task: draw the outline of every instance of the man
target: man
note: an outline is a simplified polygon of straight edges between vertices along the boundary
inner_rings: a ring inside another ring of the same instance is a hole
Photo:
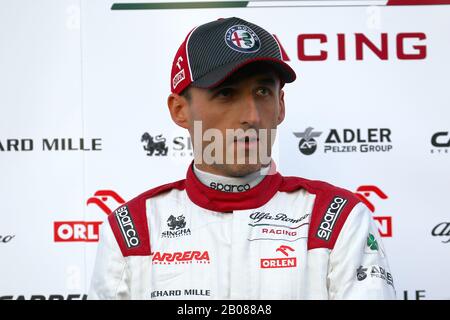
[[[295,81],[295,72],[281,60],[280,48],[274,37],[261,27],[235,17],[203,24],[191,31],[176,53],[172,68],[171,89],[168,105],[172,119],[178,125],[188,130],[194,143],[195,159],[188,169],[186,179],[160,186],[143,193],[116,210],[103,225],[89,298],[112,299],[395,299],[393,281],[380,237],[368,209],[350,192],[322,182],[293,177],[284,177],[276,171],[271,152],[277,126],[284,120],[285,112],[283,85]]]

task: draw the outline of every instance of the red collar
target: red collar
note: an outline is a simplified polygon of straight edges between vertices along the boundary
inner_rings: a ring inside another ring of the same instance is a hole
[[[187,170],[186,185],[186,191],[191,201],[202,208],[218,212],[229,212],[235,210],[243,210],[261,207],[271,199],[279,189],[282,182],[282,177],[276,170],[275,164],[272,160],[270,171],[271,174],[267,175],[259,184],[247,191],[235,193],[215,190],[203,184],[197,177],[193,171],[193,161]]]

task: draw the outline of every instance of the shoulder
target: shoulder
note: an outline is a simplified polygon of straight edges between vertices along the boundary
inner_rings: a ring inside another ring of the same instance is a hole
[[[311,180],[299,177],[293,176],[284,176],[280,187],[280,191],[285,192],[291,192],[302,188],[307,190],[310,193],[318,195],[329,194],[341,195],[342,196],[349,199],[354,198],[354,200],[359,201],[358,197],[352,192],[348,190],[334,185],[324,181],[316,180]]]
[[[346,189],[338,187],[327,182],[315,180],[310,180],[298,177],[283,177],[283,181],[280,187],[280,192],[293,192],[297,190],[304,189],[309,193],[315,195],[314,205],[311,214],[308,247],[309,249],[320,248],[325,248],[332,249],[349,215],[357,204],[361,202],[359,198],[352,192]]]
[[[147,219],[146,201],[151,198],[161,195],[173,189],[184,190],[185,180],[178,181],[162,185],[151,189],[141,194],[122,205],[108,216],[108,220],[109,224],[121,251],[124,256],[139,256],[150,255],[150,248],[149,233]]]

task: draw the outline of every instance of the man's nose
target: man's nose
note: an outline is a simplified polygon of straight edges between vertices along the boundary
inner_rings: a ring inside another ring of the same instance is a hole
[[[251,127],[259,125],[261,120],[260,115],[260,111],[257,103],[254,96],[252,95],[248,95],[243,101],[241,108],[241,124],[245,124],[250,126]]]

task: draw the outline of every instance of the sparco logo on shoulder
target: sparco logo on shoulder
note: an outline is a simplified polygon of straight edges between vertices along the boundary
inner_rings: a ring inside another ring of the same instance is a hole
[[[335,196],[332,201],[328,207],[326,213],[323,217],[316,235],[321,239],[327,241],[330,239],[333,229],[338,218],[347,201],[346,199]]]
[[[128,248],[136,247],[139,246],[140,242],[135,226],[131,217],[127,206],[123,206],[115,211],[115,216],[119,225],[121,233],[124,238]]]

